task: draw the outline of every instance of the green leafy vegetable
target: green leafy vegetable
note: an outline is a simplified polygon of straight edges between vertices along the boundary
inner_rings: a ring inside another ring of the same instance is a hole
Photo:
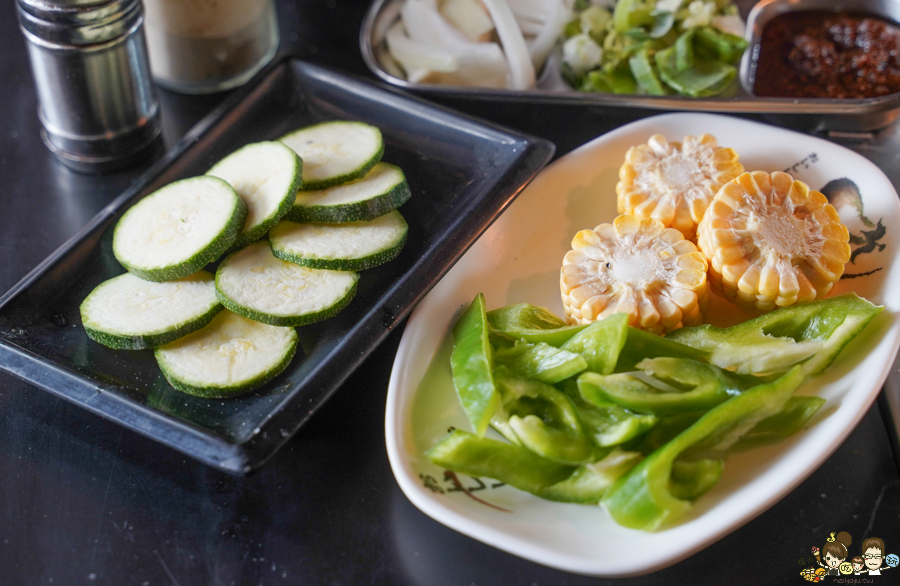
[[[603,51],[598,64],[596,57],[587,63],[575,63],[575,56],[563,58],[563,74],[570,84],[581,91],[608,93],[636,93],[661,96],[674,93],[694,97],[706,97],[722,94],[733,84],[737,72],[735,65],[748,45],[744,39],[716,28],[716,18],[698,17],[685,5],[673,12],[671,8],[657,9],[657,2],[649,0],[617,0],[611,14],[603,8],[591,5],[581,11],[576,7],[576,16],[566,28],[565,38],[585,33],[602,46]],[[716,0],[713,16],[730,16],[732,21],[740,14],[730,0]]]

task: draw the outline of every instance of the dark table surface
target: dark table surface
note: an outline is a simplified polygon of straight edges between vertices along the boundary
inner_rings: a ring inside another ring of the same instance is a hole
[[[521,585],[594,584],[735,584],[796,582],[813,545],[821,547],[830,531],[849,531],[856,541],[871,535],[884,537],[890,552],[900,551],[900,483],[879,401],[845,442],[811,477],[768,511],[694,556],[654,574],[621,580],[596,579],[559,572],[509,555],[444,527],[417,510],[401,492],[392,475],[384,446],[383,416],[390,368],[403,328],[398,328],[275,457],[256,474],[241,479],[216,471],[0,372],[0,585],[87,584],[151,586],[318,584]],[[17,28],[14,2],[0,7],[0,203],[0,292],[7,290],[89,221],[98,211],[138,177],[147,166],[101,177],[75,174],[59,164],[40,142],[34,90],[23,40]],[[278,1],[283,50],[309,61],[372,79],[359,54],[356,38],[368,2],[331,0]],[[608,130],[653,112],[615,111],[560,105],[541,107],[444,98],[441,103],[556,142],[558,156]],[[226,96],[192,97],[161,91],[165,141],[170,146]],[[900,130],[893,127],[846,145],[872,159],[900,186]]]

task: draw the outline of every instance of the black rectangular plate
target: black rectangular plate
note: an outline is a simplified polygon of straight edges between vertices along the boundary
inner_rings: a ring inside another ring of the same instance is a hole
[[[552,143],[518,134],[450,112],[412,97],[286,57],[198,124],[170,153],[92,220],[87,226],[0,299],[0,367],[20,378],[212,466],[242,475],[262,465],[316,410],[419,301],[549,160],[554,150]],[[124,272],[111,253],[111,231],[121,213],[145,195],[174,180],[205,173],[217,160],[247,143],[276,139],[291,130],[331,118],[360,120],[380,127],[386,141],[384,160],[402,167],[413,195],[400,209],[410,226],[407,244],[396,260],[361,274],[357,296],[347,308],[332,319],[299,329],[301,350],[284,374],[255,392],[229,400],[200,399],[175,391],[161,375],[151,351],[113,351],[88,339],[80,323],[79,304],[98,283]]]

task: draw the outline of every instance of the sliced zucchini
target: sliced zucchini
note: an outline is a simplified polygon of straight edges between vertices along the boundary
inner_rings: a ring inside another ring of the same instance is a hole
[[[380,161],[384,151],[383,136],[378,128],[361,122],[340,120],[324,122],[305,127],[287,134],[279,139],[297,153],[303,161],[303,173],[301,189],[308,190],[321,189],[363,177],[374,165]]]
[[[168,281],[191,275],[216,259],[234,243],[248,213],[246,205],[226,181],[213,176],[200,176],[174,182],[152,193],[130,208],[117,223],[113,237],[113,253],[117,260],[130,272],[149,281]]]
[[[299,334],[292,328],[271,326],[247,319],[228,311],[222,311],[204,328],[178,340],[156,349],[154,355],[163,374],[173,387],[185,393],[206,398],[226,398],[245,393],[262,385],[281,373],[288,365],[296,352]]]
[[[263,323],[280,326],[298,326],[323,320],[336,314],[348,304],[355,295],[358,278],[358,273],[306,268],[277,258],[271,252],[268,241],[258,241],[228,256],[220,265],[216,274],[216,286],[218,299],[226,308],[240,315]]]
[[[292,150],[281,142],[268,141],[246,145],[222,159],[208,171],[207,175],[219,177],[231,185],[247,206],[247,214],[243,227],[234,244],[233,248],[240,248],[263,237],[291,208],[301,180],[302,162]]]
[[[295,202],[285,218],[295,222],[341,223],[371,220],[397,208],[410,198],[410,190],[403,172],[399,167],[382,161],[377,164],[361,179],[319,190],[297,192]]]
[[[374,267],[396,258],[406,242],[408,226],[402,215],[395,209],[371,221],[337,224],[306,224],[283,221],[271,230],[269,237],[272,252],[276,257],[295,264],[312,268],[345,271],[360,271]]]
[[[92,339],[108,347],[119,350],[134,350],[156,347],[178,339],[203,327],[211,321],[222,308],[217,299],[213,275],[206,271],[200,271],[192,275],[170,282],[148,282],[128,272],[99,284],[85,299],[80,306],[81,319],[87,335]]]

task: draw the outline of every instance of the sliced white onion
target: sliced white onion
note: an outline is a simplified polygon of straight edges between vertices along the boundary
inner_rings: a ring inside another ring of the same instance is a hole
[[[415,82],[420,81],[434,71],[443,72],[453,72],[459,69],[459,60],[447,50],[437,46],[414,41],[407,36],[402,22],[398,21],[388,32],[385,38],[391,55],[405,69],[409,80]]]
[[[548,56],[554,48],[563,31],[566,23],[569,19],[570,13],[559,0],[551,0],[547,2],[548,12],[541,31],[532,39],[528,43],[529,52],[536,69],[541,70]]]
[[[500,88],[505,87],[509,69],[506,57],[497,43],[474,43],[466,39],[464,35],[446,22],[429,0],[407,0],[401,12],[404,25],[412,40],[440,46],[456,57],[459,67],[452,72],[440,72],[427,78],[428,82],[471,86]]]
[[[517,90],[527,89],[535,85],[535,68],[530,56],[523,34],[508,3],[504,0],[483,0],[486,7],[493,21],[509,66],[509,88]]]
[[[486,42],[490,40],[490,34],[494,29],[493,22],[483,6],[478,0],[443,0],[440,6],[440,14],[455,28],[463,33],[467,39],[473,42]]]

